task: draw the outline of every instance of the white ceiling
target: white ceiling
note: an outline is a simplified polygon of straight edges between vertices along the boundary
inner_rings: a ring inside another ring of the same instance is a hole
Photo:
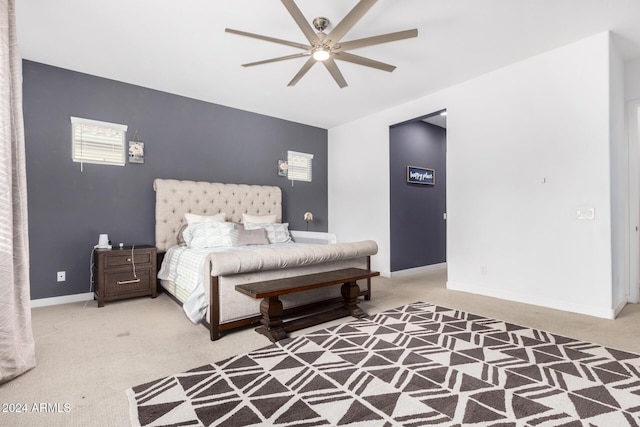
[[[34,61],[306,124],[327,128],[418,98],[495,69],[606,30],[612,30],[616,44],[626,60],[640,58],[640,0],[380,0],[342,40],[350,40],[413,28],[420,32],[416,38],[357,49],[353,53],[395,65],[397,69],[391,73],[343,62],[337,62],[349,85],[341,90],[324,67],[317,65],[294,87],[286,87],[306,59],[298,59],[247,68],[239,64],[300,52],[295,48],[225,33],[226,27],[303,43],[307,41],[280,1],[276,0],[42,0],[16,0],[18,41],[23,58]],[[358,0],[296,0],[297,5],[309,20],[324,15],[336,25]]]

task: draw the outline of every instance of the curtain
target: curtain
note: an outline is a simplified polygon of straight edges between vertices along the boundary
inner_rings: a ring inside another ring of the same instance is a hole
[[[15,20],[15,0],[0,0],[0,384],[11,380],[35,366],[35,347],[31,325],[27,211],[27,197],[24,131],[22,107],[22,83],[21,60],[17,47]]]

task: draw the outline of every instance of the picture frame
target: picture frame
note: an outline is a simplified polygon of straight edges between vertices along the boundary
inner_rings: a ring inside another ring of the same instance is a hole
[[[413,166],[407,166],[406,171],[406,179],[407,183],[413,184],[430,185],[435,185],[435,169]]]
[[[144,163],[144,143],[139,141],[129,141],[128,157],[130,163]]]

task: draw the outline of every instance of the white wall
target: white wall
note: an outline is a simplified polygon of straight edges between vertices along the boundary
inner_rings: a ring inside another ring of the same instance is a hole
[[[629,252],[630,242],[629,217],[630,213],[629,204],[629,145],[626,137],[625,120],[625,113],[624,62],[611,37],[610,36],[609,47],[609,69],[610,103],[609,109],[610,121],[610,171],[611,178],[612,252],[612,307],[617,315],[626,305],[630,291],[629,286]]]
[[[630,61],[625,64],[625,96],[627,101],[640,100],[640,58],[636,59],[637,60]]]
[[[613,317],[609,156],[609,33],[602,33],[578,42],[520,62],[426,97],[329,130],[329,229],[343,240],[371,238],[378,242],[381,251],[372,261],[373,268],[389,275],[389,125],[444,108],[448,109],[448,252],[447,256],[449,288],[604,317]],[[595,208],[595,220],[576,220],[577,208]]]
[[[628,135],[629,158],[629,196],[630,216],[631,220],[629,249],[630,271],[630,276],[629,302],[639,302],[640,288],[640,237],[638,229],[640,225],[640,134],[638,127],[640,121],[638,117],[640,105],[640,58],[625,64],[625,96],[627,111],[627,118],[626,123]]]
[[[329,146],[328,188],[328,216],[329,232],[336,234],[340,241],[352,241],[372,239],[378,243],[380,254],[372,258],[372,268],[388,276],[390,270],[389,247],[389,229],[390,219],[388,202],[389,188],[389,177],[388,173],[389,155],[388,143],[389,137],[389,129],[385,122],[374,120],[359,126],[357,121],[352,124],[357,128],[357,135],[353,138],[349,127],[330,129],[328,133]],[[335,145],[332,140],[341,141]]]

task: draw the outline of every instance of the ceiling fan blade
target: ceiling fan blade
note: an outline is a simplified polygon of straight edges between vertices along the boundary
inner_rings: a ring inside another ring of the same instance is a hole
[[[339,52],[374,45],[411,38],[418,36],[418,29],[411,29],[413,30],[408,30],[391,33],[370,37],[348,41],[340,43],[334,48],[334,52]]]
[[[323,63],[334,79],[341,89],[347,86],[347,83],[333,58],[330,58],[322,62]]]
[[[294,86],[309,70],[316,62],[311,56],[308,60],[289,83],[288,86]]]
[[[281,0],[283,4],[290,14],[296,23],[302,31],[309,42],[314,46],[315,46],[321,43],[313,28],[309,23],[302,13],[293,0]]]
[[[344,35],[359,21],[364,15],[378,0],[360,0],[358,4],[342,19],[327,36],[324,40],[324,44],[326,44],[330,47],[332,47],[339,42]]]
[[[242,64],[243,67],[247,67],[259,65],[276,62],[292,59],[298,58],[306,56],[308,56],[311,54],[308,52],[303,52],[301,53],[295,54],[264,60],[250,63]]]
[[[311,49],[311,46],[299,43],[261,35],[232,29],[226,28],[225,32],[257,39],[290,46],[307,50]]]
[[[360,56],[352,54],[345,52],[334,53],[334,59],[353,63],[389,72],[392,72],[396,67],[392,65]]]

